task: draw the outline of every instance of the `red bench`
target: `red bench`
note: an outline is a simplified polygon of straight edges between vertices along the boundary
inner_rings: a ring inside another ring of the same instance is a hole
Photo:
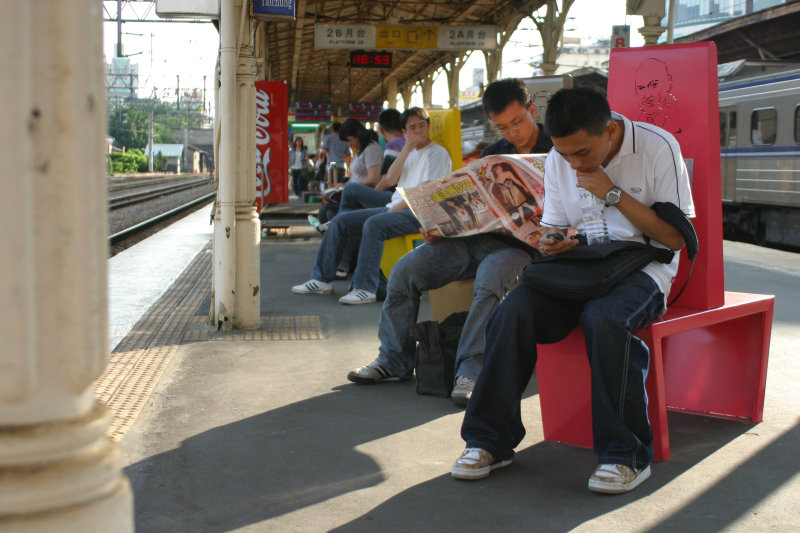
[[[723,271],[716,49],[713,43],[688,44],[613,50],[610,62],[608,96],[612,108],[636,120],[640,109],[634,91],[637,67],[644,61],[656,58],[670,69],[672,87],[667,90],[680,107],[681,133],[677,134],[684,156],[693,166],[693,195],[697,216],[693,221],[699,238],[700,250],[686,290],[666,314],[647,327],[636,330],[636,335],[646,342],[651,352],[650,370],[646,384],[649,400],[648,410],[654,433],[654,454],[656,461],[670,458],[667,410],[757,422],[762,420],[774,296],[725,292]],[[537,375],[545,440],[586,447],[592,447],[590,371],[582,333],[578,328],[560,343],[538,346]],[[689,261],[682,251],[681,267],[673,287],[681,287],[688,274]]]

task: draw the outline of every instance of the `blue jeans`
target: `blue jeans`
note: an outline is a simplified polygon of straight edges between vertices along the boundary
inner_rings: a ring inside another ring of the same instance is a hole
[[[393,267],[387,286],[387,297],[384,302],[378,330],[380,345],[378,361],[398,375],[411,375],[414,365],[415,342],[411,335],[411,329],[417,321],[421,291],[439,288],[451,282],[474,277],[474,297],[458,344],[455,375],[477,378],[481,370],[484,348],[484,329],[489,319],[522,269],[532,259],[525,251],[512,247],[489,235],[478,235],[473,237],[443,239],[432,245],[425,244],[406,254]]]
[[[293,185],[293,190],[296,196],[301,197],[302,193],[305,189],[305,182],[303,174],[303,168],[297,169],[292,168],[291,173]]]
[[[391,200],[393,192],[387,191],[381,191],[359,183],[350,183],[343,187],[339,211],[342,212],[365,208],[384,207]]]
[[[352,280],[352,288],[365,290],[373,293],[377,292],[380,268],[380,262],[383,252],[384,240],[399,236],[419,232],[419,223],[411,211],[406,209],[389,212],[387,207],[379,207],[341,213],[332,219],[323,237],[311,275],[315,279],[328,282],[334,280],[337,267],[341,259],[348,239],[360,239],[358,262]]]
[[[511,292],[490,320],[487,328],[484,364],[466,411],[460,434],[468,446],[483,448],[498,458],[506,457],[521,441],[525,434],[520,411],[520,399],[531,377],[537,358],[537,345],[561,341],[576,325],[582,328],[591,369],[593,446],[599,463],[622,464],[642,469],[652,461],[652,432],[647,415],[647,399],[645,383],[649,365],[649,351],[646,345],[631,333],[663,312],[664,298],[653,279],[642,272],[636,272],[622,281],[608,295],[583,303],[552,298],[522,285]]]

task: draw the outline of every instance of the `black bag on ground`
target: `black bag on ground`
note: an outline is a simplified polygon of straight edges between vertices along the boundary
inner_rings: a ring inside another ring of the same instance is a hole
[[[434,321],[427,321],[416,324],[412,327],[412,335],[418,342],[415,355],[416,390],[419,395],[430,395],[445,398],[450,397],[454,380],[456,355],[458,344],[468,313],[465,311],[449,315],[442,323]]]
[[[585,301],[605,295],[620,281],[631,273],[641,269],[653,260],[669,263],[675,253],[670,250],[630,241],[611,241],[610,243],[589,245],[581,244],[566,252],[555,256],[548,256],[538,253],[531,263],[525,267],[520,277],[522,283],[544,294],[563,299]]]

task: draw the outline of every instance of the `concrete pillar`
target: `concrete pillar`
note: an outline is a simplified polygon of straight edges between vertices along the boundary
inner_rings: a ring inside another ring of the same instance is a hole
[[[433,74],[427,74],[421,81],[422,94],[423,100],[423,106],[427,108],[432,108],[432,93],[434,80],[433,78]]]
[[[255,206],[255,160],[255,84],[257,65],[253,47],[246,45],[248,39],[244,39],[245,45],[240,52],[236,75],[236,129],[235,171],[236,181],[235,240],[236,254],[233,325],[234,329],[248,329],[260,327],[260,219]]]
[[[626,12],[629,15],[639,15],[643,17],[644,26],[639,29],[640,34],[645,38],[645,46],[656,45],[660,36],[666,29],[664,26],[661,26],[661,21],[666,14],[665,4],[665,0],[639,0],[636,2],[628,2]]]
[[[403,109],[407,109],[411,107],[411,100],[414,88],[413,84],[408,84],[402,88],[401,93],[402,100],[403,104]]]
[[[0,531],[29,532],[133,532],[132,497],[128,481],[122,473],[119,450],[104,434],[109,422],[105,409],[94,400],[92,385],[104,368],[107,355],[107,301],[106,294],[107,234],[106,169],[103,155],[106,129],[104,68],[102,60],[102,11],[95,0],[58,1],[6,2],[0,22],[0,71],[5,81],[0,87],[0,221],[5,231],[0,232],[0,337],[4,346],[0,350]]]
[[[386,81],[386,99],[388,103],[389,108],[397,108],[398,84],[396,78],[392,77]]]

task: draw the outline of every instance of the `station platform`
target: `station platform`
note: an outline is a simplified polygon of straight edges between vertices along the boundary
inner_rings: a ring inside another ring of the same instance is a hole
[[[305,531],[728,531],[792,531],[800,518],[800,368],[796,357],[800,331],[800,262],[796,254],[730,242],[724,243],[726,290],[777,294],[763,423],[755,424],[669,413],[672,460],[653,464],[652,478],[630,494],[611,497],[588,492],[585,482],[596,464],[593,451],[543,441],[535,377],[528,388],[522,406],[527,433],[512,464],[477,482],[452,480],[448,470],[465,446],[458,433],[464,412],[445,399],[416,395],[413,381],[364,386],[349,383],[345,373],[374,359],[378,353],[377,326],[381,303],[345,307],[336,300],[347,291],[347,281],[335,281],[336,295],[296,295],[289,288],[308,279],[320,238],[299,213],[286,217],[286,230],[269,232],[261,243],[261,329],[220,335],[205,323],[211,264],[209,214],[206,208],[129,250],[130,268],[140,268],[135,287],[112,287],[125,276],[122,260],[110,260],[111,316],[124,316],[122,307],[133,305],[142,312],[132,327],[114,326],[114,335],[122,337],[110,354],[109,369],[98,383],[97,396],[110,406],[115,419],[108,433],[120,444],[134,493],[137,532]],[[150,276],[160,278],[157,288],[128,304],[125,291],[143,293]],[[430,318],[429,304],[423,301],[421,320]],[[167,261],[179,264],[168,272]]]

